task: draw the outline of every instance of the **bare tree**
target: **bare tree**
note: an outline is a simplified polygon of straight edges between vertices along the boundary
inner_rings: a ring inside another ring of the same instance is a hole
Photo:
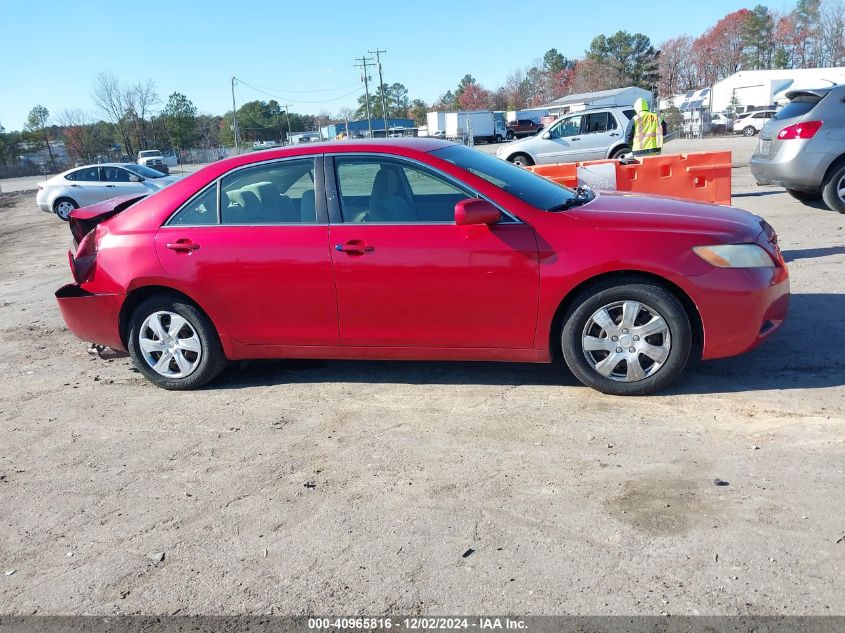
[[[845,0],[827,0],[821,7],[819,19],[819,36],[822,52],[824,66],[836,67],[845,64]]]
[[[111,72],[101,72],[96,76],[91,92],[91,96],[94,102],[103,113],[107,119],[114,123],[124,145],[125,153],[132,155],[133,151],[130,134],[131,129],[126,116],[127,110],[126,91],[122,86],[118,78]]]
[[[148,135],[149,119],[152,113],[152,108],[160,102],[153,79],[148,80],[126,87],[123,91],[123,99],[125,106],[125,113],[139,149],[148,149],[149,133]]]

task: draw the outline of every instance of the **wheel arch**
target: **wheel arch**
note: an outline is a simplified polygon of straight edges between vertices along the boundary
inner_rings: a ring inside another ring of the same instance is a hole
[[[528,152],[521,150],[517,150],[508,155],[505,160],[509,162],[513,163],[516,157],[520,156],[524,156],[530,161],[532,166],[537,164],[537,162]]]
[[[552,320],[548,338],[548,344],[552,357],[558,358],[562,356],[559,338],[565,314],[579,294],[590,287],[608,280],[619,279],[635,279],[655,283],[672,293],[679,301],[683,307],[689,319],[692,331],[692,353],[696,358],[700,357],[703,348],[704,338],[703,323],[698,309],[693,301],[685,291],[676,284],[658,274],[637,270],[618,270],[593,276],[583,281],[569,291],[560,302]]]
[[[844,152],[832,161],[825,171],[820,184],[820,187],[823,187],[827,180],[829,176],[831,176],[833,172],[845,164],[845,154]]]
[[[192,304],[206,316],[214,327],[222,341],[224,333],[208,310],[199,302],[186,293],[173,287],[157,284],[138,286],[129,292],[121,307],[118,322],[118,329],[121,340],[125,347],[128,343],[128,329],[131,316],[134,311],[142,302],[151,297],[160,294],[166,294],[179,298]]]

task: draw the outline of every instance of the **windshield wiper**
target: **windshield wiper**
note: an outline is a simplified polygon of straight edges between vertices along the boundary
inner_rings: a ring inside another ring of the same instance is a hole
[[[584,204],[594,199],[595,193],[587,186],[578,186],[575,190],[575,196],[572,198],[567,200],[563,203],[547,209],[548,212],[563,211]]]

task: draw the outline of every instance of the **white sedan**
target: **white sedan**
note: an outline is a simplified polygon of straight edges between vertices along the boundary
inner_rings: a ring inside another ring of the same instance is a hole
[[[39,183],[36,198],[36,202],[42,211],[55,213],[61,220],[67,220],[71,211],[118,196],[136,194],[142,195],[154,193],[179,179],[173,176],[166,176],[155,170],[131,163],[109,163],[111,164],[91,165],[72,169]]]

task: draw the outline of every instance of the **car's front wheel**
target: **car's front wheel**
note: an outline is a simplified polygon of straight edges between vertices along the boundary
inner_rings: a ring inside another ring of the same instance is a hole
[[[70,213],[74,210],[78,208],[78,206],[75,201],[69,198],[63,197],[56,200],[53,205],[53,210],[57,217],[64,221],[68,221]]]
[[[582,383],[606,394],[619,395],[645,395],[664,388],[680,376],[688,361],[692,344],[692,329],[686,312],[676,297],[662,286],[635,279],[605,282],[588,289],[574,300],[564,319],[561,337],[563,356],[569,368]]]
[[[743,128],[742,133],[745,137],[750,137],[755,135],[757,131],[756,130],[753,126],[745,126],[747,127]]]
[[[830,209],[841,213],[845,213],[845,164],[841,164],[829,174],[825,180],[822,190],[822,196],[825,203]]]
[[[786,189],[787,193],[793,198],[805,204],[819,201],[821,199],[822,195],[821,191],[803,191],[790,189]]]
[[[524,154],[519,154],[510,158],[510,162],[520,167],[524,167],[533,165],[534,161],[528,156]]]
[[[129,352],[136,367],[146,378],[159,387],[174,390],[185,390],[200,387],[215,378],[226,366],[226,358],[214,326],[205,314],[191,303],[173,295],[161,294],[143,301],[133,312],[129,324],[128,344]]]

